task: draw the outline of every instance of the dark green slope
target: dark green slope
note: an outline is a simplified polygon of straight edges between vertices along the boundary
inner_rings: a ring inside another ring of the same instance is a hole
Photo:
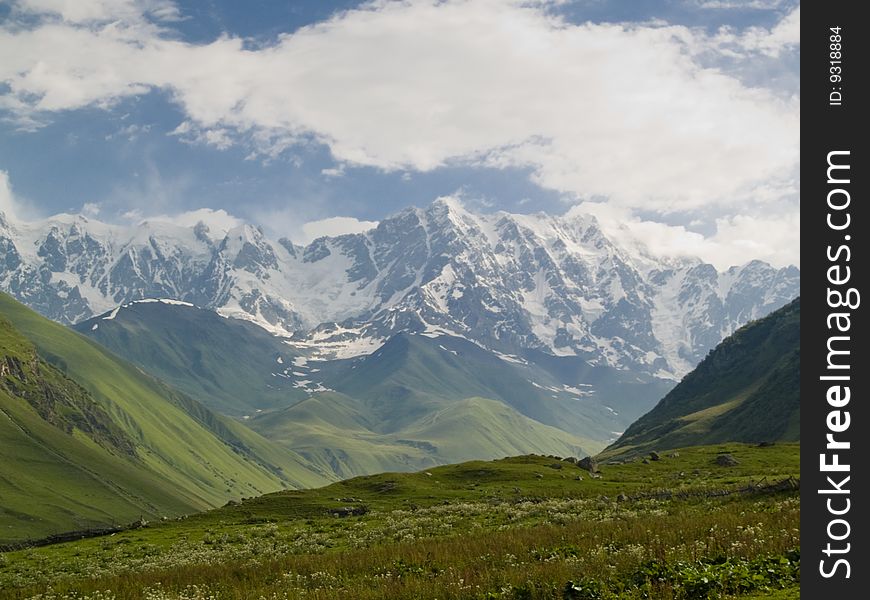
[[[158,302],[130,304],[114,313],[113,318],[96,317],[75,325],[75,329],[162,380],[224,414],[235,416],[249,415],[259,410],[282,407],[305,398],[306,394],[293,386],[288,379],[272,376],[273,372],[281,370],[295,355],[290,347],[258,326],[241,320],[224,318],[212,311],[181,305],[169,305]]]
[[[0,423],[2,465],[0,469],[0,513],[4,522],[0,539],[31,537],[121,520],[133,515],[174,514],[223,504],[227,499],[290,487],[324,484],[328,478],[308,465],[301,457],[281,448],[234,421],[219,416],[71,330],[43,318],[7,296],[0,293],[0,314],[4,319],[4,345],[0,353],[4,369]]]
[[[628,428],[620,439],[604,452],[604,456],[627,451],[635,452],[723,442],[799,441],[800,367],[800,298],[764,318],[746,325],[724,340],[653,409]]]

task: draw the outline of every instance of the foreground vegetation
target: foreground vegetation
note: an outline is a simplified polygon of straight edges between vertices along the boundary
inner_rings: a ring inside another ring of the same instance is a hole
[[[470,598],[481,599],[675,599],[799,597],[799,495],[791,485],[765,486],[799,474],[799,448],[795,443],[763,447],[733,444],[685,449],[656,461],[602,466],[599,479],[569,462],[534,456],[440,467],[416,474],[385,474],[354,479],[318,489],[271,494],[179,520],[165,521],[104,537],[0,554],[0,598],[77,599],[326,599]],[[722,451],[732,454],[740,464],[720,467],[715,460]]]

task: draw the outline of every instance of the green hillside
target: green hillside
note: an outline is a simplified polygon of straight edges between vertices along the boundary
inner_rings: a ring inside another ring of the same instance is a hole
[[[212,311],[181,305],[168,306],[159,302],[149,303],[133,303],[120,310],[110,319],[97,317],[75,325],[75,329],[167,383],[226,415],[237,416],[253,414],[256,410],[280,407],[305,398],[306,394],[293,386],[290,380],[272,375],[295,356],[292,349],[278,338],[255,325],[241,320],[224,318]]]
[[[602,449],[603,444],[571,435],[559,429],[536,422],[501,402],[482,398],[471,398],[445,403],[442,408],[429,413],[400,430],[384,434],[377,426],[378,420],[363,403],[340,393],[324,392],[284,410],[264,413],[247,422],[254,430],[296,452],[317,467],[330,470],[343,477],[387,471],[406,471],[470,459],[490,459],[530,452],[577,456],[584,456]]]
[[[626,452],[636,452],[731,441],[750,442],[799,440],[800,420],[800,298],[764,318],[746,325],[724,340],[652,410],[627,429],[621,438],[604,452],[605,456]]]
[[[127,523],[141,516],[153,518],[161,514],[186,512],[202,506],[191,497],[174,493],[173,486],[143,465],[135,442],[84,389],[38,357],[32,344],[15,330],[7,320],[0,319],[0,475],[0,540],[40,537],[69,530],[81,530],[112,523]]]
[[[76,333],[46,319],[0,293],[0,314],[4,319],[2,357],[6,365],[1,392],[3,413],[0,433],[3,437],[0,484],[6,491],[0,497],[0,540],[33,537],[146,515],[174,514],[218,506],[233,498],[255,495],[288,487],[315,486],[329,481],[325,475],[309,467],[302,458],[275,445],[238,423],[214,413]]]

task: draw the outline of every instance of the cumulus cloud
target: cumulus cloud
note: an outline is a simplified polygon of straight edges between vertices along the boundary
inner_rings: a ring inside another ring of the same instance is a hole
[[[81,212],[84,215],[90,217],[97,217],[100,213],[102,208],[100,203],[92,202],[87,202],[82,205]]]
[[[378,222],[361,220],[351,217],[332,217],[306,223],[302,227],[302,235],[300,239],[294,241],[301,243],[306,244],[320,237],[327,236],[335,236],[352,233],[361,233],[377,227]]]
[[[241,140],[265,152],[313,139],[327,144],[338,161],[390,170],[424,171],[455,163],[531,167],[540,185],[583,196],[603,195],[618,203],[675,209],[750,195],[754,187],[797,163],[799,105],[759,88],[749,88],[715,68],[704,68],[693,60],[693,47],[709,43],[700,31],[658,24],[570,24],[550,14],[542,4],[516,0],[378,1],[280,37],[273,45],[251,49],[242,39],[226,36],[204,45],[187,44],[162,33],[155,25],[122,20],[100,25],[77,25],[87,15],[126,11],[134,0],[90,0],[76,13],[62,0],[27,0],[26,6],[54,5],[70,22],[43,22],[35,28],[1,32],[0,52],[9,57],[0,68],[0,79],[9,86],[4,107],[30,119],[56,111],[106,104],[156,88],[167,90],[189,117],[175,133],[222,148]],[[752,33],[753,44],[763,52],[794,42],[798,10],[764,37],[761,29]]]
[[[15,191],[7,171],[0,169],[0,211],[8,221],[25,221],[30,220],[44,216],[39,213],[33,203],[22,197],[18,194]]]
[[[699,44],[698,49],[711,49],[726,56],[741,58],[745,59],[757,55],[761,55],[772,58],[777,58],[784,52],[798,47],[800,43],[800,7],[798,6],[785,15],[773,28],[751,27],[741,31],[736,31],[731,28],[722,28],[704,44]]]

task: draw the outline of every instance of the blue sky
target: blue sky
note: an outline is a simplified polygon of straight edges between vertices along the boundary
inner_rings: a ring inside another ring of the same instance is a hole
[[[594,213],[613,234],[636,237],[658,252],[697,254],[722,266],[735,259],[763,258],[777,264],[798,263],[798,226],[799,4],[786,0],[693,0],[627,1],[583,0],[411,0],[404,2],[93,0],[0,0],[0,56],[0,107],[0,208],[26,219],[75,211],[115,223],[200,209],[222,210],[297,240],[364,226],[409,205],[425,205],[441,195],[458,195],[471,209],[561,213],[578,204]],[[316,223],[337,215],[349,219]]]

